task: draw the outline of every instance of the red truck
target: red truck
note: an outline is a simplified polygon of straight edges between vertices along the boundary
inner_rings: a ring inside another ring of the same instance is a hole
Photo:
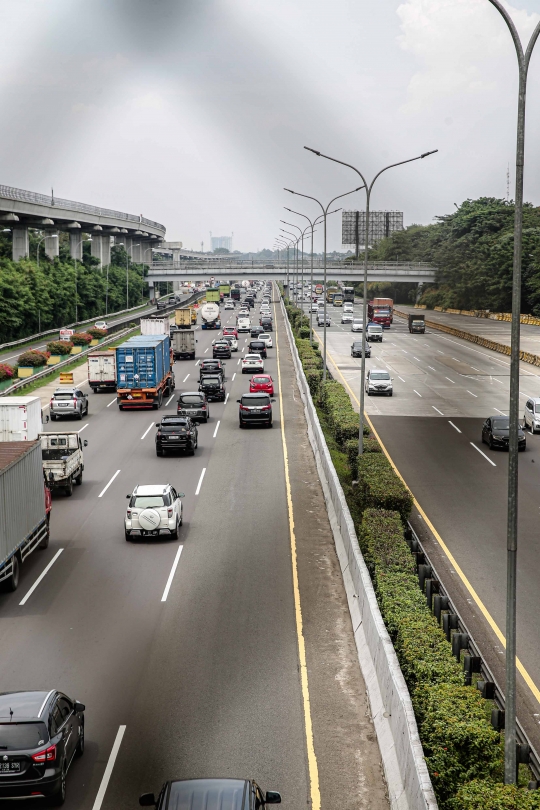
[[[374,298],[373,300],[368,302],[368,318],[371,322],[380,324],[385,328],[390,328],[393,321],[393,299],[387,298]]]

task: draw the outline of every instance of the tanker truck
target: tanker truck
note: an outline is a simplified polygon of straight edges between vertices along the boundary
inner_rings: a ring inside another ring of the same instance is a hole
[[[200,309],[202,324],[202,329],[221,329],[220,312],[218,304],[214,303],[206,303]]]

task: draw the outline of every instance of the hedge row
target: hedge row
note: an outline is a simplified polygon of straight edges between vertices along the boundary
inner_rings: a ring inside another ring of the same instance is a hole
[[[33,349],[34,350],[29,350],[21,354],[18,359],[18,365],[22,367],[38,367],[46,365],[47,361],[50,356],[50,352],[44,352]]]

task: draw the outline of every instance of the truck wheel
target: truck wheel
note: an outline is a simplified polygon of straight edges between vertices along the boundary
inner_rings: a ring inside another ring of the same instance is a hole
[[[83,475],[82,469],[80,473],[75,479],[76,486],[77,485],[82,485]]]
[[[47,548],[48,548],[49,544],[50,536],[50,530],[48,525],[46,535],[42,540],[39,545],[39,549],[43,550]]]
[[[12,559],[12,571],[11,575],[8,579],[8,591],[14,592],[17,588],[19,583],[20,569],[19,558],[15,555]]]
[[[56,417],[57,418],[55,414],[51,413],[50,416],[50,420],[52,421],[56,421]]]
[[[65,488],[65,493],[68,497],[72,495],[73,491],[73,481],[74,480],[70,479],[68,484]]]

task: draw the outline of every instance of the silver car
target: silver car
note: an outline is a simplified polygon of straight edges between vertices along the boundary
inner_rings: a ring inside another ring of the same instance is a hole
[[[88,414],[88,395],[83,392],[77,387],[62,387],[55,390],[50,402],[50,417],[51,421],[55,421],[58,417],[65,416],[74,416],[80,420],[83,416]]]
[[[540,430],[540,398],[530,398],[525,402],[524,413],[524,427],[530,428],[531,432],[534,433]]]
[[[392,378],[387,370],[377,369],[370,369],[366,378],[365,389],[368,396],[375,394],[383,394],[388,396],[392,396],[393,390]]]

